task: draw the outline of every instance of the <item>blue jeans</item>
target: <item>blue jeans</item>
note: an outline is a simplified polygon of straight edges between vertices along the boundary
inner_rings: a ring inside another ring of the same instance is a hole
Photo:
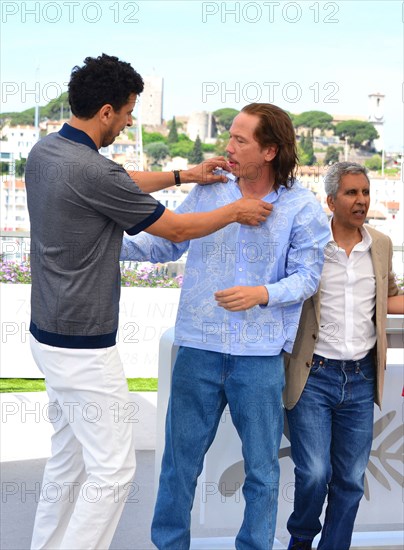
[[[157,499],[152,526],[152,540],[159,550],[188,550],[190,545],[190,533],[191,511],[198,477],[202,471],[204,457],[214,439],[223,410],[228,402],[232,420],[241,439],[245,471],[245,481],[243,487],[245,503],[244,519],[236,540],[236,549],[241,550],[268,550],[272,548],[275,530],[279,479],[278,452],[283,429],[282,391],[284,384],[284,364],[282,355],[272,357],[236,356],[185,347],[180,347],[174,368],[171,393],[166,422],[166,439]]]
[[[355,518],[364,489],[364,478],[372,443],[375,382],[375,370],[372,352],[359,361],[346,361],[332,360],[314,355],[310,373],[304,390],[296,406],[287,412],[293,460],[295,464],[295,489],[294,510],[288,521],[288,530],[295,537],[311,540],[321,531],[320,515],[327,495],[328,499],[324,523],[318,550],[349,550]]]

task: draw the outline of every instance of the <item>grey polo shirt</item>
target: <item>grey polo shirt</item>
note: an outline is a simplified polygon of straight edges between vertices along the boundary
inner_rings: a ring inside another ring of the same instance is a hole
[[[31,260],[32,282],[30,331],[39,342],[56,347],[75,348],[104,348],[115,344],[118,321],[120,290],[120,276],[119,257],[124,230],[133,236],[158,220],[166,209],[151,196],[142,192],[122,167],[100,155],[95,144],[86,133],[65,124],[59,133],[50,134],[38,142],[29,153],[26,169],[26,188],[31,227]]]

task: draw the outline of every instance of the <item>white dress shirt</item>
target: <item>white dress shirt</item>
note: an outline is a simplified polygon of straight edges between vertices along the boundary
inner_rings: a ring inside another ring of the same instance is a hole
[[[314,352],[326,358],[344,360],[358,360],[362,358],[374,347],[376,340],[376,330],[373,318],[375,313],[376,287],[375,277],[370,250],[372,243],[372,239],[368,231],[363,226],[360,230],[362,235],[362,241],[356,244],[349,255],[333,240],[328,243],[325,249],[325,261],[321,280],[320,297],[320,323],[319,336]]]

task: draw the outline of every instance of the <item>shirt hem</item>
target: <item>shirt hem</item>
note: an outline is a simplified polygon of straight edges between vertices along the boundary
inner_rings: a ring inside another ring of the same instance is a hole
[[[197,342],[178,338],[174,338],[174,345],[215,352],[235,356],[255,356],[259,357],[266,356],[276,356],[285,351],[287,345],[282,345],[267,349],[264,349],[256,346],[253,348],[244,348],[243,350],[239,350],[232,347],[231,349],[222,345],[216,345],[211,343]]]
[[[37,325],[31,320],[30,327],[30,332],[38,342],[54,347],[77,349],[97,349],[111,347],[116,344],[116,338],[117,330],[107,334],[97,335],[69,335],[50,332],[39,329]]]

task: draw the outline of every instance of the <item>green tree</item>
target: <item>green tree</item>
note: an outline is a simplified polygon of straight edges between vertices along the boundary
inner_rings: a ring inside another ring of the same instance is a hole
[[[193,149],[194,143],[186,134],[178,134],[178,141],[175,143],[168,144],[169,149],[169,153],[172,158],[178,156],[184,158],[188,158],[190,153]]]
[[[323,130],[328,129],[332,129],[333,127],[332,123],[333,117],[327,113],[320,111],[308,111],[302,113],[298,115],[294,115],[292,120],[295,128],[305,127],[310,129],[312,135],[316,128]]]
[[[197,135],[193,148],[188,158],[191,164],[198,164],[202,162],[204,158],[203,154],[201,141],[199,135]]]
[[[1,161],[0,166],[0,172],[3,176],[4,175],[9,173],[9,163]]]
[[[370,148],[371,142],[380,136],[372,124],[365,121],[349,120],[337,124],[335,128],[335,134],[342,139],[348,136],[350,145],[356,148],[364,147],[365,148]]]
[[[316,162],[316,158],[314,154],[313,139],[311,136],[307,136],[309,137],[306,137],[305,148],[305,153],[309,156],[309,160],[307,164],[310,166],[314,164]]]
[[[191,140],[189,141],[180,141],[177,143],[171,145],[169,151],[170,149],[170,155],[172,158],[175,157],[180,157],[188,159],[193,149],[194,145],[194,144]]]
[[[212,112],[215,119],[216,124],[218,127],[220,132],[228,131],[229,130],[234,118],[239,112],[238,110],[231,108],[223,108]]]
[[[144,149],[146,153],[151,159],[154,164],[161,165],[161,161],[165,159],[169,154],[169,150],[168,145],[160,141],[156,141],[158,142],[153,142],[146,145]]]
[[[162,134],[158,132],[149,132],[145,131],[142,127],[142,137],[143,145],[145,146],[151,143],[160,142],[166,143],[166,137]]]
[[[376,154],[370,158],[366,160],[365,161],[364,163],[367,169],[374,171],[377,171],[382,169],[382,159],[380,155]]]
[[[63,118],[69,118],[70,114],[70,106],[68,100],[68,92],[64,92],[58,97],[53,99],[47,104],[39,107],[40,120],[59,120],[63,114]],[[19,113],[12,113],[11,124],[20,124],[21,117],[28,118],[32,121],[28,124],[34,124],[35,114],[35,106]]]
[[[220,155],[225,156],[226,152],[225,150],[229,140],[230,135],[228,131],[225,131],[218,136],[216,140],[214,152],[217,155],[222,156]]]
[[[52,100],[47,104],[43,106],[39,106],[39,112],[40,120],[59,120],[62,116],[67,119],[70,115],[70,106],[68,100],[68,92],[64,92],[58,97]],[[2,120],[8,119],[11,126],[22,125],[33,125],[35,122],[35,107],[32,107],[21,112],[17,112],[5,113],[1,115]]]
[[[70,106],[68,100],[68,92],[63,92],[59,97],[52,100],[45,106],[40,108],[41,119],[45,119],[46,118],[50,120],[58,120],[62,118],[69,118],[70,114]]]
[[[171,123],[169,132],[168,136],[167,141],[168,144],[177,143],[178,141],[178,134],[177,127],[176,123],[175,116],[174,116]]]
[[[304,151],[299,143],[297,146],[297,152],[300,166],[307,166],[309,162],[309,158],[307,154]]]
[[[302,135],[299,142],[297,147],[299,160],[300,165],[305,166],[311,166],[316,162],[316,158],[314,154],[313,141],[312,137],[308,136]]]
[[[21,159],[17,159],[15,162],[15,173],[16,177],[23,177],[25,173],[25,170],[27,159],[23,158]]]
[[[205,153],[214,153],[215,151],[215,145],[211,143],[202,143],[202,151]]]
[[[177,132],[180,128],[181,130],[184,126],[184,123],[182,122],[178,122],[176,119],[175,123],[177,128]],[[173,122],[174,121],[171,120],[167,121],[167,127],[170,131]]]
[[[33,125],[35,121],[35,110],[33,107],[22,112],[18,112],[4,113],[1,116],[3,122],[8,121],[11,126],[22,125]]]
[[[336,147],[332,146],[328,146],[326,150],[326,154],[324,160],[324,165],[330,165],[335,163],[339,161],[339,151]]]

